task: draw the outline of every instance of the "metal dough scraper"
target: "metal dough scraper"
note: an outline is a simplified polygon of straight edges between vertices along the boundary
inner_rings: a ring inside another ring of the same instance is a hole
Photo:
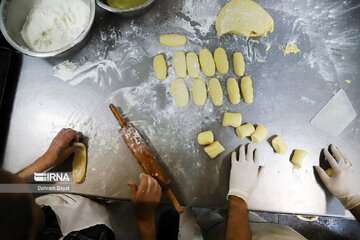
[[[320,129],[335,136],[339,136],[344,129],[354,120],[357,115],[353,107],[344,90],[340,89],[331,99],[312,120],[311,124]]]

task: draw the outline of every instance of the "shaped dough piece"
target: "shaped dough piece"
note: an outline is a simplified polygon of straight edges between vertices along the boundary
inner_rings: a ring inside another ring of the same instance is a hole
[[[198,136],[198,143],[201,145],[208,145],[213,143],[214,141],[214,136],[212,132],[213,131],[207,131],[205,132],[201,132]]]
[[[257,143],[259,143],[263,141],[266,137],[268,133],[268,130],[262,125],[257,125],[256,129],[251,136],[251,138],[252,142]]]
[[[158,55],[154,57],[153,66],[155,75],[158,80],[162,80],[166,79],[167,73],[167,67],[166,62],[163,56],[164,55]]]
[[[159,39],[160,43],[166,46],[171,47],[175,47],[185,45],[187,41],[187,39],[185,36],[177,34],[167,34],[165,35],[161,35]]]
[[[274,149],[277,153],[281,154],[285,154],[288,148],[283,139],[281,136],[275,136],[277,137],[273,138],[271,142]]]
[[[205,152],[209,155],[210,158],[214,158],[220,154],[221,153],[225,151],[224,147],[217,141],[214,142],[210,145],[204,148]]]
[[[229,78],[227,81],[227,90],[229,97],[231,103],[234,104],[238,104],[240,101],[240,91],[239,86],[235,78]]]
[[[243,76],[241,80],[241,90],[244,100],[245,103],[251,104],[253,101],[253,92],[252,81],[250,77],[248,76]]]
[[[231,0],[222,8],[217,17],[216,24],[216,29],[219,36],[230,32],[248,38],[254,36],[262,36],[266,37],[268,31],[272,32],[274,27],[274,23],[272,17],[259,5],[255,2],[251,0]]]
[[[249,123],[242,125],[236,128],[236,132],[239,138],[242,139],[248,136],[251,136],[255,131],[255,129],[253,125]]]
[[[193,99],[195,105],[202,106],[205,104],[207,97],[207,90],[205,82],[201,79],[195,79],[193,83],[193,89],[192,87],[193,93]]]
[[[200,74],[200,70],[199,61],[197,56],[196,53],[192,52],[190,52],[186,54],[186,58],[187,68],[188,73],[191,78],[198,78]]]
[[[235,128],[240,126],[242,121],[242,117],[241,113],[233,113],[227,112],[223,114],[225,115],[224,116],[222,125],[225,126],[230,126],[235,127]]]
[[[185,53],[182,51],[177,51],[174,56],[173,65],[176,73],[178,77],[183,78],[187,77],[186,76],[186,70],[187,72],[186,66],[186,62]]]
[[[333,169],[331,168],[329,168],[325,171],[328,176],[331,177],[333,176]]]
[[[174,98],[175,102],[179,107],[186,107],[189,101],[189,93],[186,84],[182,78],[178,78],[174,80],[170,89],[170,92]]]
[[[234,72],[235,74],[240,77],[244,75],[245,71],[245,62],[242,53],[238,52],[236,52],[233,54],[233,58]]]
[[[229,64],[226,53],[224,49],[220,47],[219,47],[215,50],[214,55],[214,59],[217,71],[221,74],[227,74],[229,69]]]
[[[209,82],[209,90],[210,96],[212,101],[215,106],[221,106],[223,102],[223,93],[221,85],[218,79],[214,78],[211,78]]]
[[[215,63],[213,57],[211,53],[208,49],[201,49],[199,53],[199,59],[201,67],[203,72],[206,76],[211,77],[215,75]]]
[[[81,151],[77,152],[74,153],[74,158],[72,164],[72,172],[73,180],[75,183],[79,183],[83,182],[85,178],[86,172],[87,159],[86,148],[84,144],[79,142],[78,142],[71,144],[74,146],[81,147]]]
[[[303,160],[307,154],[308,153],[302,150],[294,150],[292,158],[291,159],[292,164],[293,162],[294,167],[299,169],[300,167],[301,169],[302,165]]]

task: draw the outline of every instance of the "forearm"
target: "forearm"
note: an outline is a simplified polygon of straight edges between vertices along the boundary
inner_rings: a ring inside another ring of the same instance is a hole
[[[156,240],[155,222],[153,218],[152,220],[146,221],[137,221],[137,225],[139,230],[139,234],[140,240]]]
[[[234,196],[229,196],[228,218],[227,222],[226,233],[226,240],[240,240],[251,239],[251,234],[249,229],[248,218],[247,207],[247,203],[242,199],[238,197]]]
[[[360,205],[357,206],[352,209],[350,209],[350,211],[359,223],[360,223]]]
[[[46,156],[44,155],[36,160],[36,161],[27,167],[15,174],[27,181],[31,181],[31,177],[33,176],[34,172],[42,172],[51,167],[47,165],[45,160]]]

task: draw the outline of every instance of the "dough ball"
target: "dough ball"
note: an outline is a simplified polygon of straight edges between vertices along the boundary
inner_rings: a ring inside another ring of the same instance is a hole
[[[211,53],[208,49],[201,49],[199,53],[199,59],[201,67],[203,72],[206,76],[211,77],[215,75],[215,63],[213,57]]]
[[[293,155],[291,159],[292,164],[293,162],[294,167],[300,169],[302,167],[302,163],[304,159],[307,154],[308,153],[302,150],[294,150]]]
[[[230,126],[235,127],[235,128],[240,126],[242,121],[242,117],[241,113],[235,113],[227,112],[223,114],[225,115],[224,116],[222,125],[225,126]]]
[[[186,62],[185,53],[182,51],[177,51],[174,56],[173,65],[176,73],[178,77],[183,78],[187,77],[186,76],[186,70],[187,72],[186,66]]]
[[[186,56],[187,70],[190,77],[196,79],[194,78],[198,78],[200,74],[200,69],[198,57],[195,52],[190,52],[186,54]]]
[[[177,34],[167,34],[165,35],[161,35],[159,39],[160,43],[166,46],[171,47],[175,47],[185,45],[187,41],[187,39],[185,36]]]
[[[332,177],[333,175],[333,169],[331,168],[329,168],[325,171],[329,177]]]
[[[272,139],[272,145],[275,151],[280,154],[285,154],[288,148],[283,139],[281,136],[276,136],[276,137]]]
[[[255,129],[253,125],[249,123],[242,125],[236,128],[236,132],[239,138],[242,139],[246,137],[251,136],[255,131]]]
[[[224,49],[220,47],[219,47],[215,50],[214,55],[214,59],[217,71],[221,74],[227,74],[229,70],[229,64],[226,53]]]
[[[240,91],[239,86],[235,78],[229,78],[227,81],[227,90],[229,97],[230,102],[233,104],[238,104],[240,101]]]
[[[184,107],[188,105],[189,99],[189,92],[187,87],[186,84],[182,78],[178,78],[174,80],[170,89],[170,92],[174,98],[176,104],[180,107]]]
[[[154,57],[153,66],[155,75],[158,80],[162,80],[166,79],[167,73],[167,67],[165,59],[163,56],[164,55],[158,55]]]
[[[214,141],[214,136],[212,132],[213,131],[205,131],[207,132],[202,132],[199,134],[198,135],[198,143],[201,145],[208,145],[213,143]]]
[[[214,158],[220,154],[221,153],[225,151],[224,147],[217,141],[214,142],[210,145],[204,148],[205,152],[209,155],[210,158]]]
[[[259,143],[263,141],[266,137],[268,133],[268,130],[262,125],[257,125],[256,129],[251,136],[251,138],[252,142],[257,143]]]
[[[197,78],[199,79],[195,79],[193,83],[193,89],[192,87],[193,93],[193,98],[194,104],[199,105],[197,106],[202,106],[205,104],[207,97],[207,90],[205,82],[201,79]]]
[[[233,56],[234,73],[238,76],[240,77],[244,75],[245,71],[245,62],[242,53],[238,52],[235,52]]]
[[[223,102],[223,93],[221,85],[218,79],[214,78],[211,78],[209,82],[209,88],[210,96],[212,101],[215,106],[221,106]]]
[[[272,32],[274,27],[274,23],[272,17],[259,5],[255,2],[251,0],[231,0],[222,8],[217,17],[216,24],[216,29],[219,36],[230,32],[247,38],[257,36],[262,36],[266,37],[268,32]]]
[[[241,80],[241,90],[244,100],[244,102],[249,104],[253,103],[253,92],[252,81],[250,77],[248,76],[243,76]]]

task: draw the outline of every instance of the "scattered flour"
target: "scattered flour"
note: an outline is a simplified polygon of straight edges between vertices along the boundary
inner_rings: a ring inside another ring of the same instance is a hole
[[[54,67],[54,75],[64,81],[70,81],[69,85],[78,85],[86,79],[91,79],[98,82],[99,74],[99,69],[106,69],[110,68],[116,71],[119,76],[121,75],[117,69],[115,62],[108,60],[103,60],[95,62],[87,62],[80,66],[78,66],[71,62],[67,60],[59,64]]]
[[[22,37],[30,49],[40,52],[48,52],[60,49],[68,45],[80,35],[85,28],[87,26],[90,14],[90,8],[89,1],[83,0],[38,0],[28,16],[21,32]]]

